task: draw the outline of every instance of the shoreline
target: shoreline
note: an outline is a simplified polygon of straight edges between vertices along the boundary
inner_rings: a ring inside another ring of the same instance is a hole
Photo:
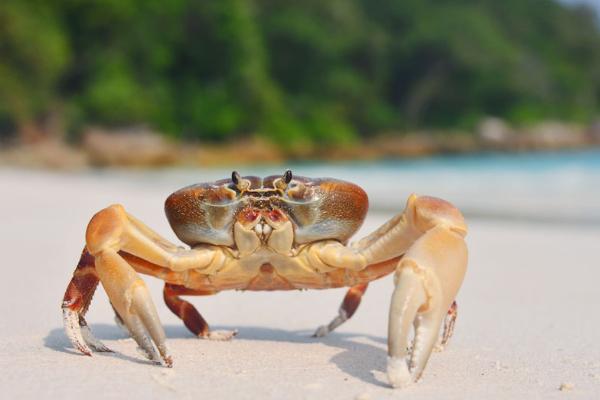
[[[375,151],[360,152],[350,151],[342,151],[329,158],[317,156],[309,156],[302,158],[280,156],[276,154],[257,156],[235,157],[240,153],[237,146],[193,145],[183,145],[177,150],[169,150],[168,154],[161,152],[160,157],[142,160],[136,157],[97,161],[90,153],[83,148],[62,143],[42,143],[33,145],[11,145],[0,147],[0,167],[9,167],[30,169],[69,170],[119,169],[130,170],[146,169],[151,170],[170,168],[221,168],[231,166],[275,166],[289,163],[300,164],[323,163],[338,164],[398,161],[402,160],[411,161],[427,159],[437,157],[517,155],[575,153],[600,150],[600,143],[586,143],[579,146],[561,147],[508,148],[501,149],[484,147],[461,151],[433,150],[416,154],[411,151],[387,151],[379,153]]]
[[[116,130],[107,130],[96,128],[87,130],[79,144],[73,145],[54,137],[29,144],[5,143],[0,145],[0,165],[10,166],[74,170],[99,167],[141,168],[188,167],[221,167],[231,165],[274,165],[288,163],[334,162],[341,163],[353,161],[364,162],[377,162],[402,159],[409,160],[440,156],[502,154],[518,154],[575,151],[600,149],[600,123],[586,128],[555,122],[540,123],[528,129],[514,130],[493,119],[476,133],[457,131],[429,131],[381,135],[360,139],[353,143],[337,146],[331,145],[321,148],[315,144],[286,150],[258,136],[242,138],[226,143],[177,142],[155,132],[139,128]]]

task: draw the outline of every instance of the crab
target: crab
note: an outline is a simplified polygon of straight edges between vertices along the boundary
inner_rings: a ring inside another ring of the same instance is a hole
[[[389,314],[387,376],[392,387],[403,387],[419,380],[435,345],[445,345],[452,334],[457,309],[455,299],[464,277],[467,265],[466,224],[460,211],[448,202],[434,197],[410,195],[404,210],[369,235],[353,243],[348,241],[362,224],[368,209],[368,195],[357,185],[337,179],[294,176],[289,170],[280,176],[242,176],[234,171],[231,178],[186,187],[171,194],[165,202],[166,216],[175,234],[188,248],[170,243],[126,211],[120,204],[112,205],[96,213],[87,226],[85,247],[65,294],[62,305],[64,328],[73,346],[85,355],[111,351],[92,335],[84,317],[98,283],[102,284],[115,311],[117,320],[125,327],[148,359],[168,367],[174,364],[166,345],[166,337],[148,290],[138,273],[152,275],[165,281],[164,299],[168,308],[177,315],[194,335],[204,339],[230,340],[237,331],[213,331],[194,306],[180,297],[184,295],[208,295],[230,289],[260,291],[350,287],[334,319],[316,330],[314,336],[324,336],[343,324],[355,313],[370,282],[394,273],[394,287]],[[414,325],[414,339],[409,339]]]

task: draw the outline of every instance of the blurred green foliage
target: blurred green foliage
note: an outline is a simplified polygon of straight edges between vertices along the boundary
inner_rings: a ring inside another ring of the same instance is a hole
[[[66,122],[66,129],[76,134],[86,125],[122,126],[143,123],[177,138],[222,141],[245,135],[261,135],[288,149],[300,146],[352,144],[357,138],[379,132],[424,128],[469,128],[485,115],[499,116],[520,124],[547,118],[586,121],[598,115],[600,95],[600,34],[595,16],[586,8],[568,8],[552,0],[303,0],[230,0],[208,1],[178,0],[1,0],[0,5],[0,129],[22,132],[44,129],[44,121],[57,112]]]

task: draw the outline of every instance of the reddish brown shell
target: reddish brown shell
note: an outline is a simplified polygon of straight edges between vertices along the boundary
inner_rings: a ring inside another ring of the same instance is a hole
[[[331,178],[311,178],[294,176],[285,189],[279,190],[275,188],[274,181],[281,176],[270,176],[263,178],[248,176],[242,178],[251,181],[250,189],[241,193],[231,179],[193,185],[179,190],[168,197],[165,204],[165,211],[170,224],[179,239],[191,246],[204,243],[234,247],[233,226],[238,212],[247,207],[270,209],[276,208],[287,214],[293,224],[296,244],[302,244],[325,239],[332,239],[346,242],[360,227],[366,215],[368,207],[368,199],[366,194],[358,185]]]

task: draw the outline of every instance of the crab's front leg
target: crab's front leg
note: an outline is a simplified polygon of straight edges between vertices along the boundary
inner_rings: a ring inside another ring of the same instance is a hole
[[[90,331],[81,332],[86,325],[83,316],[88,306],[97,283],[101,282],[113,306],[136,342],[150,359],[171,366],[172,362],[165,343],[165,334],[146,286],[134,269],[126,260],[127,255],[132,255],[153,264],[160,272],[183,271],[193,268],[208,269],[220,267],[224,261],[225,255],[216,248],[207,247],[200,250],[186,250],[169,243],[132,216],[126,213],[121,205],[113,205],[97,213],[89,223],[86,233],[86,249],[70,283],[63,302],[63,311],[66,331],[74,346],[84,354],[91,355],[89,346],[98,351],[108,350],[90,335]]]
[[[461,285],[467,265],[467,251],[465,242],[466,226],[463,217],[455,207],[442,200],[429,197],[419,197],[412,195],[403,213],[393,218],[370,235],[349,247],[334,243],[318,244],[308,250],[313,264],[321,268],[332,267],[365,270],[371,265],[399,260],[395,270],[395,287],[392,297],[389,318],[388,343],[388,378],[394,387],[404,386],[419,379],[438,337],[441,324]],[[406,352],[409,347],[408,337],[413,324],[415,328],[415,336],[411,353]]]

